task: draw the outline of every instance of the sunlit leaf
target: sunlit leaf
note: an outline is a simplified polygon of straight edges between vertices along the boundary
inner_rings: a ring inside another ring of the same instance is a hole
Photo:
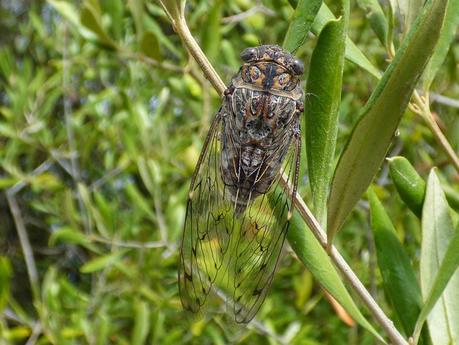
[[[450,215],[448,205],[436,173],[433,169],[429,176],[423,210],[422,219],[422,240],[420,266],[420,279],[423,298],[426,302],[417,326],[417,334],[426,317],[430,332],[435,345],[443,345],[456,344],[459,339],[459,273],[458,269],[459,259],[458,249],[459,237],[458,232],[454,229]]]
[[[448,5],[444,22],[441,32],[440,38],[430,61],[426,68],[425,74],[423,76],[423,89],[428,90],[432,82],[443,63],[450,47],[450,44],[457,35],[457,31],[459,24],[459,0],[448,0]]]
[[[378,261],[378,265],[381,272],[386,293],[402,324],[406,334],[412,334],[418,316],[420,311],[421,301],[421,291],[414,271],[411,265],[410,260],[398,237],[390,219],[381,203],[371,187],[368,192],[371,210],[371,223],[374,236]]]
[[[390,144],[413,91],[432,53],[438,39],[446,8],[447,1],[434,1],[430,0],[426,5],[421,15],[397,52],[396,56],[373,92],[352,132],[338,163],[335,173],[330,194],[328,218],[328,234],[335,234],[339,229],[348,215],[367,188],[383,161]]]
[[[152,32],[148,31],[142,35],[142,37],[140,43],[140,48],[143,53],[149,57],[156,60],[156,61],[160,61],[162,60],[162,56],[159,43],[157,38],[156,37]]]
[[[294,11],[293,17],[290,22],[287,32],[284,39],[283,45],[284,49],[294,53],[299,47],[303,45],[311,28],[315,18],[322,4],[322,0],[299,0]]]
[[[334,167],[334,157],[338,127],[338,119],[341,94],[342,74],[343,70],[347,20],[347,13],[338,21],[330,21],[322,30],[311,58],[310,69],[306,89],[305,115],[306,139],[306,145],[310,182],[312,192],[315,215],[325,228],[326,219],[326,207],[329,189]]]
[[[126,250],[122,250],[106,255],[97,257],[85,263],[79,270],[83,273],[90,273],[102,270],[108,267],[113,265],[117,262],[121,260],[122,256],[126,253]]]

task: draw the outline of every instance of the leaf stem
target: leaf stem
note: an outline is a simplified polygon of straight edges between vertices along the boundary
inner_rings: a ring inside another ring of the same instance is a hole
[[[421,96],[416,90],[413,92],[414,106],[410,109],[422,117],[434,135],[437,141],[457,171],[459,172],[459,159],[451,145],[443,133],[435,120],[433,115],[430,109],[429,102],[429,95]]]
[[[354,290],[360,297],[367,306],[377,321],[386,332],[391,340],[395,345],[408,345],[408,343],[394,326],[393,322],[388,318],[355,274],[335,247],[332,247],[330,253],[332,259],[336,266],[348,281]],[[217,73],[190,32],[182,12],[180,15],[172,18],[172,23],[177,33],[180,37],[190,53],[196,61],[202,70],[205,76],[220,95],[222,95],[226,87],[222,80]],[[323,248],[327,248],[327,241],[325,233],[322,228],[301,197],[296,193],[294,196],[294,204],[301,216],[319,241]],[[292,190],[283,176],[281,176],[281,184],[285,193],[292,194]]]

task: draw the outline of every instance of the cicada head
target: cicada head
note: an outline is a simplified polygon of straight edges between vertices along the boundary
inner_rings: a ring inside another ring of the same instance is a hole
[[[266,90],[272,89],[277,90],[291,91],[299,84],[299,77],[304,73],[304,66],[301,60],[276,45],[262,45],[262,46],[247,48],[241,54],[241,59],[245,62],[241,69],[241,74],[244,82]]]

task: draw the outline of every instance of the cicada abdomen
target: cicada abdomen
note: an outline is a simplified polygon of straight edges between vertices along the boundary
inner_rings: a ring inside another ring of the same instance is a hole
[[[183,307],[195,312],[200,310],[212,290],[221,291],[228,297],[237,322],[248,322],[254,317],[264,300],[273,278],[288,228],[292,209],[292,196],[281,193],[275,193],[281,174],[287,177],[296,191],[298,176],[300,149],[300,115],[303,110],[303,94],[299,78],[303,72],[303,63],[277,46],[265,45],[244,50],[240,56],[244,62],[225,92],[222,105],[212,123],[191,182],[179,262],[179,288]]]

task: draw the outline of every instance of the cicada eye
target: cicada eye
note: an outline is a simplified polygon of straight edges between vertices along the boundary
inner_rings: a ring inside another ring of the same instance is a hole
[[[296,75],[300,75],[304,73],[304,66],[303,62],[297,59],[296,58],[293,62],[292,68]]]
[[[256,58],[256,49],[254,48],[245,48],[240,55],[241,59],[246,62],[249,62],[255,58]]]

